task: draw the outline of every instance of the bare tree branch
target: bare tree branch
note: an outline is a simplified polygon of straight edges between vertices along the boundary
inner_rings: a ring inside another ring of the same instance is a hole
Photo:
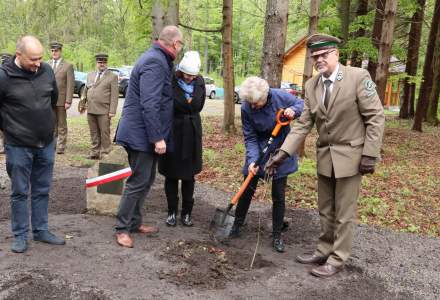
[[[204,29],[196,28],[183,24],[179,22],[179,24],[177,24],[185,28],[196,31],[203,32],[222,32],[223,28],[223,25],[221,28],[215,29]]]

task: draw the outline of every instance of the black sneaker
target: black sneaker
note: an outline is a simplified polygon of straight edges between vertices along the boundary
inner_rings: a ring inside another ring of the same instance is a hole
[[[182,225],[190,227],[193,226],[193,222],[192,221],[191,216],[190,214],[186,214],[182,216],[181,217],[181,221]]]
[[[175,213],[170,213],[172,214],[168,214],[168,216],[166,220],[167,227],[168,226],[170,226],[175,227],[176,225],[176,217]]]
[[[236,238],[240,236],[240,225],[234,223],[229,234],[229,237],[232,238]]]
[[[275,251],[282,253],[285,251],[285,247],[284,242],[281,237],[279,238],[275,238],[273,239],[273,243],[272,245]]]

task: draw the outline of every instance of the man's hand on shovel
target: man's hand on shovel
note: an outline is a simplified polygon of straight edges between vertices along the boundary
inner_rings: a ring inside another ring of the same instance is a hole
[[[284,160],[288,158],[290,156],[285,151],[278,149],[269,159],[265,165],[264,171],[270,176],[272,176],[276,173],[276,169],[284,162]]]

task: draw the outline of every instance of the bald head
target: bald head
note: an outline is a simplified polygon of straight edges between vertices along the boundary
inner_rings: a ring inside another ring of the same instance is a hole
[[[43,50],[43,47],[41,43],[36,37],[28,35],[28,36],[21,37],[17,42],[16,47],[16,51],[20,51],[22,53],[32,52],[36,52],[40,51],[42,54]]]
[[[167,47],[171,47],[176,40],[181,40],[182,38],[182,34],[178,27],[174,26],[168,26],[164,27],[159,36],[159,40]]]
[[[28,35],[20,38],[17,42],[16,47],[16,54],[18,62],[21,68],[29,71],[36,72],[40,66],[43,55],[44,50],[42,45],[40,41],[36,37]]]

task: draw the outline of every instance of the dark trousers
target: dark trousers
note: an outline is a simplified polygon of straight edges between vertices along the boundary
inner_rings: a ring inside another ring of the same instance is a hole
[[[36,148],[16,146],[5,144],[6,160],[6,169],[11,181],[11,225],[13,234],[16,238],[27,239],[29,228],[29,216],[27,199],[30,191],[31,205],[31,218],[32,230],[34,234],[39,232],[48,230],[48,208],[49,192],[52,181],[55,151],[54,142],[43,148]]]
[[[142,223],[142,208],[146,197],[155,179],[157,161],[157,157],[155,154],[133,150],[128,148],[126,148],[129,164],[133,174],[127,179],[125,187],[119,206],[117,216],[117,223],[115,227],[116,232],[125,232],[136,231]]]
[[[182,205],[182,209],[181,214],[183,216],[187,214],[191,214],[194,202],[193,196],[195,180],[193,179],[187,180],[181,180]],[[178,200],[179,202],[178,193],[178,179],[165,178],[165,191],[167,199],[168,205],[168,213],[171,214],[173,213],[177,214],[178,210]]]
[[[272,200],[273,204],[272,209],[273,237],[280,237],[282,228],[285,210],[285,189],[287,181],[287,177],[272,180]],[[235,221],[238,226],[243,224],[249,208],[253,196],[257,187],[259,177],[255,176],[251,181],[248,187],[243,194],[239,200],[236,208],[235,215]]]

